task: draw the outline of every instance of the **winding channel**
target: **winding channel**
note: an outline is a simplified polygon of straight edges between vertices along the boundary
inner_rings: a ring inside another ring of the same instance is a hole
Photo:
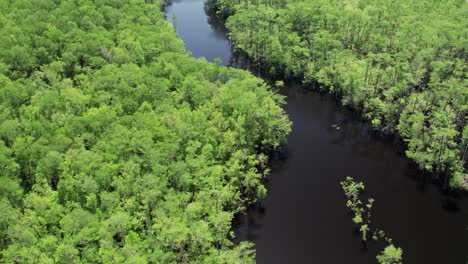
[[[368,124],[360,119],[357,114],[341,106],[335,98],[292,85],[288,85],[279,92],[285,96],[287,103],[284,107],[293,123],[293,128],[284,151],[271,163],[272,171],[267,182],[268,194],[266,199],[251,207],[244,216],[240,216],[235,222],[236,241],[247,240],[254,242],[257,253],[257,263],[316,263],[320,264],[363,263],[376,263],[375,257],[384,245],[372,244],[364,249],[351,221],[339,183],[347,175],[363,181],[366,186],[366,193],[376,199],[373,211],[373,223],[392,237],[396,244],[404,249],[404,263],[447,264],[466,263],[468,259],[468,198],[466,194],[442,191],[429,175],[423,175],[404,155],[404,150],[398,140],[377,135],[371,131]],[[204,57],[209,61],[220,57],[224,65],[233,66],[238,58],[233,56],[223,23],[207,13],[204,7],[204,0],[173,0],[166,8],[166,17],[171,22],[176,21],[176,31],[194,57]]]

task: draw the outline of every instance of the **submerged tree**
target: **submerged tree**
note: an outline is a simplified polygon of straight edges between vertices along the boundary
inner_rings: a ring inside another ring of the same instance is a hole
[[[392,244],[391,244],[385,248],[377,257],[378,262],[381,264],[402,264],[402,256],[403,252],[401,248],[396,247]]]
[[[402,257],[403,249],[394,247],[392,239],[387,236],[383,230],[371,227],[371,212],[374,200],[375,199],[369,198],[365,204],[361,199],[360,195],[365,188],[363,182],[357,182],[351,177],[347,177],[344,181],[340,182],[342,188],[347,199],[346,205],[354,215],[353,220],[354,223],[359,226],[359,231],[361,235],[361,239],[363,243],[367,243],[370,237],[373,241],[381,240],[385,241],[388,245],[381,254],[376,257],[380,264],[402,264]]]

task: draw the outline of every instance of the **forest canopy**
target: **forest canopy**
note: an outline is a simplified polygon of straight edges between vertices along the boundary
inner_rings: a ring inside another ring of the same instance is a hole
[[[283,98],[271,91],[263,82],[244,71],[227,68],[190,57],[161,11],[162,2],[137,0],[75,0],[69,1],[47,0],[0,1],[0,209],[0,263],[253,263],[255,254],[249,243],[232,244],[231,222],[235,214],[242,211],[247,203],[265,195],[266,191],[261,182],[266,171],[262,168],[268,158],[265,154],[285,140],[291,125],[282,108]]]
[[[300,79],[306,85],[316,87],[341,97],[343,104],[359,110],[366,119],[370,121],[375,129],[388,133],[398,133],[407,145],[406,155],[417,163],[421,169],[440,174],[445,179],[451,178],[451,186],[468,188],[467,160],[468,156],[468,3],[464,0],[403,0],[399,1],[375,0],[208,0],[208,5],[224,17],[235,49],[246,54],[271,74],[282,77]]]

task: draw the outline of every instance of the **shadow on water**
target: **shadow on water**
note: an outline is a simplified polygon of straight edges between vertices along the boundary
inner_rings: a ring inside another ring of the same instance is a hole
[[[266,199],[249,207],[246,213],[237,217],[233,223],[236,235],[235,242],[247,240],[255,243],[258,263],[376,263],[375,256],[385,246],[380,244],[370,244],[365,248],[360,242],[359,235],[351,220],[339,182],[347,176],[352,176],[366,184],[366,195],[375,198],[373,213],[373,223],[385,231],[404,251],[404,263],[466,263],[468,259],[468,194],[455,191],[444,191],[436,177],[420,172],[415,164],[404,157],[404,148],[398,138],[374,133],[367,122],[363,121],[356,112],[351,111],[330,95],[311,91],[289,82],[279,92],[285,96],[287,103],[284,107],[293,123],[293,129],[281,151],[274,155],[270,164],[272,171],[265,181],[268,191]],[[165,9],[168,19],[175,13],[177,20],[177,32],[184,41],[187,49],[196,57],[204,57],[210,61],[217,57],[221,58],[225,65],[249,70],[258,76],[260,72],[243,57],[232,54],[224,25],[205,9],[203,0],[176,0]]]

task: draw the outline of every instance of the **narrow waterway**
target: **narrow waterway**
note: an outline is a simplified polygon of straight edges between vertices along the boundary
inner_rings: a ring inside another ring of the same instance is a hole
[[[339,182],[349,175],[361,180],[366,184],[366,194],[375,198],[372,221],[374,225],[384,230],[404,251],[404,263],[465,264],[468,260],[468,198],[466,194],[442,192],[429,176],[424,176],[404,156],[399,142],[376,135],[369,129],[368,124],[360,120],[356,114],[343,107],[332,97],[309,91],[298,86],[290,85],[280,91],[286,98],[285,109],[293,123],[293,128],[283,152],[279,154],[271,164],[272,172],[267,182],[268,192],[267,198],[249,209],[245,216],[240,216],[235,223],[236,241],[247,240],[255,242],[257,253],[257,263],[335,263],[376,263],[375,257],[384,245],[371,244],[366,250],[362,245],[347,210]],[[194,57],[204,57],[210,61],[217,57],[221,58],[224,65],[231,65],[237,58],[232,58],[230,45],[226,35],[226,30],[220,21],[206,13],[203,0],[175,0],[166,7],[167,19],[172,22],[175,17],[177,31]]]

